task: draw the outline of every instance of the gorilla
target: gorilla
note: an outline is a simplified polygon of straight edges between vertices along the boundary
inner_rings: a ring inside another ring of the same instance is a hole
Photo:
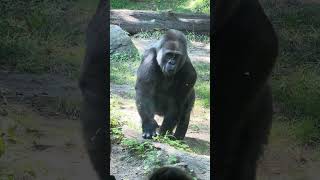
[[[97,10],[88,26],[86,34],[86,52],[85,59],[83,63],[79,83],[83,98],[80,117],[82,123],[85,142],[91,161],[98,175],[100,180],[113,179],[115,178],[109,175],[110,165],[110,153],[111,151],[109,135],[108,136],[109,128],[109,124],[107,120],[107,110],[109,106],[108,101],[109,96],[107,93],[108,81],[107,83],[108,57],[107,50],[109,41],[109,37],[107,20],[109,15],[107,8],[107,4],[106,0],[100,0]]]
[[[142,137],[148,139],[157,135],[156,130],[159,127],[157,123],[154,119],[154,115],[157,114],[165,117],[160,128],[160,134],[164,134],[167,132],[171,133],[176,126],[174,137],[178,139],[183,139],[187,131],[190,118],[190,114],[194,104],[195,98],[194,85],[198,77],[187,53],[187,43],[186,38],[182,32],[172,29],[167,31],[165,35],[154,45],[149,49],[144,52],[141,63],[137,72],[137,78],[135,87],[136,93],[136,105],[140,116],[142,120]]]
[[[192,180],[192,177],[187,174],[186,172],[179,168],[175,167],[163,167],[156,169],[151,175],[148,180]]]
[[[270,130],[272,119],[272,98],[270,86],[270,75],[274,66],[276,58],[278,54],[278,42],[274,29],[257,0],[216,0],[213,17],[216,20],[212,23],[214,31],[214,55],[213,59],[214,65],[214,77],[213,96],[214,100],[213,115],[213,154],[214,158],[213,167],[213,179],[222,180],[252,180],[256,179],[256,171],[257,161],[263,151],[263,146],[267,144],[268,135]]]

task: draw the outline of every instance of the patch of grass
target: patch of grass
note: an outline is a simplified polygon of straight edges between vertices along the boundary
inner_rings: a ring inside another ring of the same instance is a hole
[[[320,5],[316,4],[304,4],[293,6],[283,6],[275,4],[271,5],[264,1],[263,1],[266,7],[266,11],[268,15],[271,19],[275,27],[278,34],[280,46],[280,63],[293,67],[309,64],[316,65],[319,67],[319,58],[320,54],[318,50],[319,49],[320,35],[320,21],[318,17],[320,16]]]
[[[116,53],[112,55],[111,54],[110,63],[110,80],[112,83],[119,84],[125,84],[134,85],[134,84],[136,80],[136,71],[140,63],[140,58],[138,54],[130,55],[124,53],[120,54],[121,53]]]
[[[173,1],[167,0],[158,0],[154,1],[150,0],[146,0],[139,2],[133,2],[129,0],[111,0],[111,8],[114,9],[123,9],[142,10],[146,10],[159,11],[170,10],[178,12],[189,13],[201,13],[210,14],[210,1],[208,0],[171,0]]]
[[[146,152],[156,150],[152,143],[150,141],[146,141],[142,142],[142,143],[135,139],[124,138],[121,144],[126,147],[131,151],[132,151],[142,158],[146,157]]]
[[[191,9],[194,12],[208,14],[210,15],[210,0],[189,0],[183,7],[187,9]]]
[[[6,147],[5,144],[4,139],[2,137],[2,133],[0,130],[0,159],[1,157],[5,152]]]
[[[274,116],[271,130],[269,138],[270,144],[279,145],[287,145],[282,141],[290,142],[288,143],[292,144],[292,142],[297,142],[296,138],[293,132],[294,126],[295,128],[295,123],[291,121],[288,121],[288,117],[283,115],[279,113],[276,113]]]
[[[195,100],[198,101],[199,101],[200,105],[201,105],[206,108],[209,108],[210,106],[210,65],[207,63],[198,62],[194,62],[193,64],[196,70],[197,74],[197,81],[195,85],[195,90],[197,99]]]
[[[174,164],[179,162],[178,158],[175,156],[169,156],[164,153],[164,152],[157,150],[154,146],[151,141],[148,141],[140,142],[135,139],[124,138],[121,143],[124,147],[127,147],[130,152],[133,153],[143,160],[144,166],[144,172],[145,174],[149,174],[154,168],[158,168],[163,166],[166,165]]]
[[[110,99],[110,116],[111,124],[110,124],[112,128],[115,127],[121,126],[120,125],[120,117],[119,106],[119,102],[117,98],[113,96]]]
[[[313,70],[309,68],[305,69],[301,68],[295,71],[279,77],[275,77],[273,81],[273,86],[274,96],[278,103],[281,103],[284,112],[292,116],[299,116],[297,117],[306,116],[310,116],[315,118],[320,117],[320,113],[319,109],[320,105],[320,74]]]
[[[282,113],[285,114],[285,121],[293,121],[293,129],[292,133],[301,144],[315,145],[320,142],[320,122],[318,118],[320,114],[319,110],[320,104],[320,82],[319,73],[309,68],[305,69],[301,69],[294,72],[291,72],[286,75],[274,80],[273,86],[274,96],[281,108]]]
[[[36,174],[35,169],[34,171],[32,167],[26,167],[26,170],[25,168],[24,173],[34,178],[36,178]]]
[[[14,124],[9,127],[8,126],[7,133],[7,140],[10,142],[15,144],[16,142],[17,144],[18,139],[16,133],[17,127],[18,129],[18,124],[14,123],[16,124]]]
[[[140,32],[136,34],[133,36],[134,38],[147,39],[160,39],[161,36],[165,34],[166,30],[158,30],[156,31],[150,31]],[[193,32],[186,32],[185,34],[188,41],[189,41],[188,43],[192,42],[196,42],[209,43],[210,41],[210,37],[205,35],[200,35]]]
[[[206,35],[200,35],[193,32],[187,32],[186,35],[187,40],[189,41],[196,42],[209,43],[210,41],[210,37]]]
[[[179,150],[190,152],[192,152],[191,148],[183,141],[179,140],[174,140],[174,137],[170,135],[166,134],[163,136],[159,136],[161,135],[154,137],[153,138],[154,141],[167,144]]]
[[[161,151],[158,151],[153,145],[150,141],[140,142],[135,139],[132,139],[126,138],[122,140],[121,144],[125,147],[127,147],[130,152],[134,154],[140,158],[144,160],[144,169],[146,174],[151,171],[151,167],[158,167],[161,165],[160,154],[161,156]]]
[[[8,169],[4,169],[0,171],[0,179],[3,180],[14,180],[14,173],[10,171],[11,172],[7,172]]]
[[[150,31],[140,32],[136,34],[133,36],[134,38],[145,39],[160,39],[160,37],[166,32],[163,30],[158,30],[156,31]]]
[[[110,123],[111,135],[112,135],[111,139],[113,143],[119,143],[123,140],[124,136],[123,132],[122,131],[122,124],[120,117],[121,119],[121,114],[119,110],[119,103],[118,98],[114,97],[110,98]]]
[[[278,35],[280,49],[278,60],[272,79],[272,87],[274,94],[274,99],[280,110],[280,113],[276,115],[282,117],[275,120],[290,123],[291,128],[290,132],[301,144],[319,144],[320,133],[319,118],[320,114],[319,110],[320,104],[320,80],[319,76],[320,54],[319,50],[320,46],[320,18],[320,4],[305,4],[302,2],[294,4],[290,4],[278,1],[269,1],[263,0],[262,3],[265,8],[265,11],[273,23]]]
[[[195,86],[196,96],[197,97],[196,101],[199,101],[200,105],[201,105],[206,108],[209,108],[210,106],[210,85],[206,83],[200,83],[200,82]]]
[[[0,65],[2,68],[21,72],[38,73],[61,73],[74,78],[78,76],[79,67],[84,57],[84,29],[89,19],[94,12],[97,1],[96,0],[85,3],[83,0],[75,1],[67,1],[61,0],[51,1],[45,0],[37,1],[33,0],[27,1],[20,0],[14,1],[5,1],[1,3],[0,9],[1,13],[0,18]]]
[[[295,126],[293,129],[293,133],[298,141],[300,142],[298,143],[314,146],[320,143],[320,123],[318,119],[310,117],[304,117],[304,119],[299,119],[299,120],[295,125]]]

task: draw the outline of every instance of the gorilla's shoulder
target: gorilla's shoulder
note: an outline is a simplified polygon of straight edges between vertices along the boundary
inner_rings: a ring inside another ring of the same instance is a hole
[[[157,53],[155,48],[150,48],[146,50],[142,56],[141,64],[140,65],[137,72],[137,77],[138,81],[148,82],[157,80],[157,76],[158,78],[160,74],[161,75],[160,67],[159,66],[156,59],[156,55]]]

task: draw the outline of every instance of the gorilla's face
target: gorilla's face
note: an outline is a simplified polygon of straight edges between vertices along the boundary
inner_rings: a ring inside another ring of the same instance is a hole
[[[185,62],[185,55],[181,49],[181,46],[179,42],[177,41],[171,41],[167,42],[166,42],[158,53],[157,58],[158,63],[164,75],[170,77],[177,73],[181,68]]]
[[[175,74],[180,66],[180,65],[182,61],[182,55],[176,52],[169,52],[165,54],[162,61],[163,61],[164,65],[162,68],[163,73],[168,76],[171,76]]]

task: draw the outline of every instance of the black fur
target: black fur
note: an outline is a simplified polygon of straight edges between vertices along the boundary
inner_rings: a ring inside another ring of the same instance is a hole
[[[194,86],[197,76],[196,72],[187,54],[187,44],[185,36],[179,31],[173,30],[169,30],[156,44],[155,46],[145,51],[137,73],[136,90],[136,103],[139,114],[142,120],[143,138],[150,138],[156,135],[156,129],[158,125],[154,118],[154,114],[164,115],[164,120],[160,129],[160,133],[163,134],[168,131],[171,133],[176,125],[177,127],[174,136],[179,139],[183,139],[187,131],[191,112],[195,98]]]
[[[213,50],[214,56],[213,60],[214,64],[214,68],[213,72],[214,76],[213,97],[214,101],[213,108],[213,156],[214,160],[213,165],[214,169],[213,174],[215,180],[254,180],[256,177],[256,169],[257,161],[263,150],[263,145],[267,144],[267,138],[270,130],[272,118],[272,100],[271,91],[269,83],[270,76],[278,51],[278,45],[277,38],[272,26],[260,5],[258,0],[217,0],[214,17],[215,21],[214,48]]]
[[[110,163],[110,141],[106,132],[109,130],[109,124],[107,120],[107,110],[109,106],[108,101],[107,87],[108,85],[106,77],[107,77],[108,62],[107,45],[109,43],[109,39],[107,19],[108,19],[107,4],[106,0],[100,0],[96,13],[89,24],[87,29],[86,46],[86,54],[84,62],[83,62],[79,84],[83,96],[83,100],[81,110],[81,114],[80,118],[82,123],[86,146],[92,163],[98,175],[101,180],[112,179],[109,175]]]
[[[187,174],[186,172],[176,167],[161,167],[163,168],[156,169],[149,178],[149,180],[192,180],[192,177]]]

